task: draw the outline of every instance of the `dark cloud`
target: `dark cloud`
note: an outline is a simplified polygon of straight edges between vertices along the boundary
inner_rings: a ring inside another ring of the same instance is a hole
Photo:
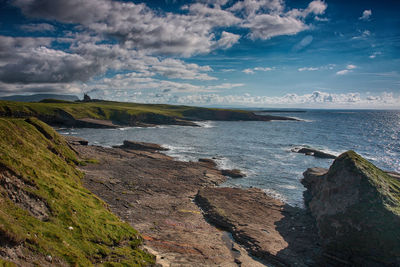
[[[32,32],[40,32],[51,31],[49,32],[55,31],[55,27],[53,25],[46,23],[39,23],[37,24],[25,24],[20,26],[21,29],[25,31]]]

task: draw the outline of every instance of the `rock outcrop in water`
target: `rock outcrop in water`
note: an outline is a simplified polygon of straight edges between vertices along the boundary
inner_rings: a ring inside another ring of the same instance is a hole
[[[332,259],[335,265],[341,265],[346,264],[360,266],[400,266],[400,180],[394,176],[389,175],[376,167],[351,150],[339,156],[328,170],[319,168],[309,169],[305,172],[302,182],[307,189],[304,196],[306,205],[316,219],[318,229],[326,257]]]
[[[291,149],[292,152],[305,154],[306,155],[313,156],[319,158],[326,158],[335,159],[336,157],[336,156],[325,152],[310,148],[304,147],[300,147],[302,148],[295,148]]]

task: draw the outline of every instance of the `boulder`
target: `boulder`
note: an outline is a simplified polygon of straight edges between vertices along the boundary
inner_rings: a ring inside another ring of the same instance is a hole
[[[240,171],[242,170],[236,169],[230,169],[232,170],[227,169],[223,169],[222,171],[221,169],[221,174],[225,176],[228,176],[232,178],[241,178],[247,176]]]
[[[294,148],[290,151],[297,153],[301,153],[303,154],[312,156],[320,158],[326,158],[335,159],[336,157],[337,156],[327,153],[311,148],[302,147],[300,148]]]
[[[316,220],[318,231],[325,253],[326,258],[334,262],[334,266],[346,264],[358,266],[400,266],[400,180],[395,176],[387,174],[357,154],[353,151],[347,151],[339,156],[328,170],[318,168],[308,169],[304,174],[303,184],[307,189],[304,195],[306,206]]]
[[[67,141],[69,143],[73,145],[80,145],[87,146],[89,142],[86,140],[82,138],[74,136],[70,136],[66,135],[64,137]]]
[[[120,148],[137,150],[148,151],[167,151],[168,149],[169,148],[165,148],[157,144],[151,143],[142,142],[138,142],[126,140],[123,143],[123,145],[119,146]]]
[[[215,161],[211,159],[205,158],[200,158],[198,161],[203,163],[207,165],[212,167],[216,167],[217,165]]]

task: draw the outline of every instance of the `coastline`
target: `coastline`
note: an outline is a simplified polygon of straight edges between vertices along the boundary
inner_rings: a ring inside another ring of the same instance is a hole
[[[109,206],[111,211],[130,224],[142,234],[146,245],[164,264],[184,264],[200,266],[211,265],[238,266],[264,266],[271,263],[281,266],[292,264],[304,266],[316,261],[319,248],[316,241],[318,237],[311,217],[303,210],[292,207],[268,196],[259,189],[245,189],[216,187],[227,179],[212,161],[186,162],[179,161],[157,151],[121,148],[110,148],[82,145],[77,142],[69,142],[81,158],[94,158],[98,163],[80,167],[86,174],[83,182],[84,186],[104,200]],[[304,244],[310,249],[304,251]],[[260,218],[255,220],[250,218]]]

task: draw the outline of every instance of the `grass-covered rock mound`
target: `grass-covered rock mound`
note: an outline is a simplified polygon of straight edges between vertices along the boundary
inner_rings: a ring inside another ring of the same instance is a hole
[[[84,174],[75,167],[81,162],[62,137],[46,124],[34,118],[20,119],[0,118],[0,265],[8,266],[9,262],[14,262],[20,265],[69,265],[86,266],[95,265],[118,266],[144,266],[154,263],[154,257],[140,249],[142,242],[140,235],[131,227],[109,211],[105,203],[81,185],[81,179]]]
[[[372,164],[353,151],[348,151],[339,156],[334,162],[328,171],[318,168],[307,170],[304,174],[304,178],[302,182],[308,189],[305,193],[305,202],[316,220],[318,228],[325,250],[325,256],[333,260],[338,264],[347,264],[359,266],[400,266],[400,180],[393,175],[389,175]]]

